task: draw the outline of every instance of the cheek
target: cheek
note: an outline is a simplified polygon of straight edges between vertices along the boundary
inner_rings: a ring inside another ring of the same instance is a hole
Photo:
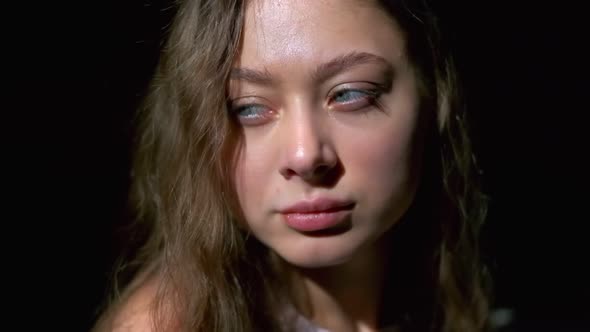
[[[415,190],[420,166],[417,161],[416,154],[420,151],[416,137],[415,118],[411,116],[405,121],[396,122],[374,128],[371,132],[364,135],[360,141],[353,141],[348,138],[347,150],[348,170],[355,184],[362,187],[363,199],[367,205],[377,213],[386,209],[399,207],[399,209],[403,209],[413,197]]]
[[[412,168],[410,154],[410,150],[406,144],[398,139],[398,137],[393,137],[388,135],[384,135],[379,137],[375,137],[369,144],[358,150],[357,157],[355,162],[359,172],[357,172],[363,176],[366,183],[372,184],[379,193],[390,187],[400,186],[409,179],[409,170]]]
[[[255,208],[265,197],[264,193],[269,188],[272,175],[272,153],[270,153],[269,147],[260,146],[256,149],[243,147],[236,164],[235,179],[236,190],[241,207],[247,218],[256,210]]]
[[[414,137],[415,129],[415,117],[411,117],[405,121],[396,121],[391,124],[386,124],[374,127],[372,130],[364,132],[363,136],[349,135],[342,139],[347,141],[343,146],[350,148],[351,164],[355,164],[357,168],[366,169],[363,173],[374,177],[378,176],[382,178],[385,177],[396,176],[393,172],[398,172],[406,169],[411,162],[411,157],[416,144]],[[359,141],[351,137],[360,137]]]

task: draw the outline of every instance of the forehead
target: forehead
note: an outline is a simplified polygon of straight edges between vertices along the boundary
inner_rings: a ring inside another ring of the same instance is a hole
[[[239,66],[285,69],[285,64],[302,65],[325,62],[340,55],[352,52],[367,52],[386,58],[394,63],[405,54],[403,33],[393,18],[374,1],[342,0],[254,0],[247,3],[241,51],[237,59]]]

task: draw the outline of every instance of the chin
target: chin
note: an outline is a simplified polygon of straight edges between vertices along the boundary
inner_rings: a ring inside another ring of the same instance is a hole
[[[275,248],[273,250],[291,265],[302,268],[319,268],[336,266],[346,263],[351,260],[354,254],[358,252],[361,246],[351,242],[351,240],[341,236],[337,236],[330,238],[307,238],[302,241],[293,241],[289,247]]]
[[[324,268],[328,267],[337,266],[345,263],[350,260],[350,257],[341,257],[337,256],[331,257],[332,256],[316,257],[292,258],[290,257],[282,256],[288,263],[296,267],[307,269]]]

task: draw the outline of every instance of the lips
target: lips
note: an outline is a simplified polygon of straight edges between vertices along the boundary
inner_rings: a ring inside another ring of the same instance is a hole
[[[355,203],[351,201],[341,201],[324,198],[321,198],[309,201],[302,201],[280,211],[283,216],[285,221],[288,226],[298,231],[307,232],[320,231],[335,227],[345,222],[354,207]]]
[[[280,212],[284,214],[297,213],[309,213],[332,212],[352,208],[355,203],[351,201],[337,200],[323,198],[313,200],[309,201],[302,201],[280,211]]]

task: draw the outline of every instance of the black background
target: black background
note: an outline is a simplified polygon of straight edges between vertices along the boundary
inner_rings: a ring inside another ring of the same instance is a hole
[[[8,37],[3,43],[4,54],[12,58],[5,62],[7,100],[4,104],[5,162],[9,197],[4,218],[5,274],[18,283],[8,283],[7,292],[16,295],[10,305],[23,315],[16,320],[24,327],[36,325],[59,331],[88,331],[94,319],[94,311],[104,296],[110,267],[117,252],[115,229],[127,221],[125,211],[134,110],[144,93],[157,58],[158,49],[172,12],[165,1],[133,1],[27,5],[14,13]],[[587,64],[582,52],[588,41],[587,26],[581,5],[529,2],[440,1],[441,18],[455,52],[471,112],[475,115],[476,147],[485,176],[485,189],[491,197],[490,217],[483,234],[483,251],[495,277],[497,306],[515,309],[517,331],[580,331],[588,325],[590,291],[587,254],[590,248],[585,230],[588,222],[586,165]]]

